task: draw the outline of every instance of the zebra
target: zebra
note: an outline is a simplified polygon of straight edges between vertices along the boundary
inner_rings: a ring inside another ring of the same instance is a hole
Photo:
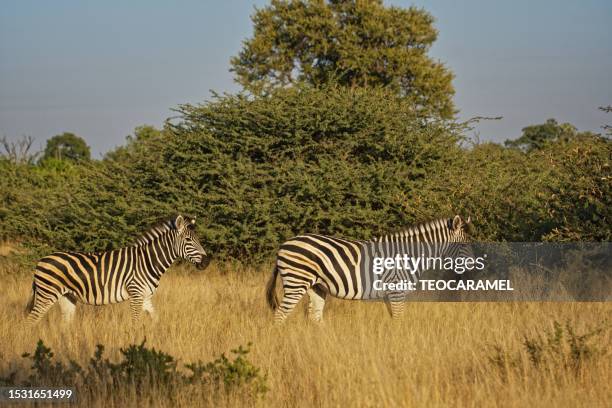
[[[104,305],[122,302],[129,299],[132,321],[138,321],[142,310],[147,312],[153,320],[157,320],[151,299],[159,284],[161,277],[174,261],[181,258],[196,264],[200,269],[206,268],[210,260],[195,234],[195,219],[178,215],[153,226],[139,237],[133,245],[101,253],[73,252],[56,252],[39,260],[35,269],[30,300],[27,306],[27,322],[31,324],[38,322],[55,303],[59,303],[65,324],[71,322],[73,318],[77,302],[93,305]]]
[[[274,312],[274,319],[277,324],[283,322],[306,292],[309,298],[308,314],[311,320],[321,321],[326,298],[328,294],[341,299],[356,299],[365,300],[383,298],[393,319],[398,319],[402,315],[406,291],[381,291],[373,289],[372,261],[374,257],[388,257],[393,258],[400,254],[415,253],[430,257],[446,257],[473,256],[470,246],[461,244],[469,242],[468,227],[471,222],[469,217],[465,220],[457,214],[454,218],[444,218],[416,225],[397,233],[384,235],[369,241],[347,239],[317,234],[306,234],[297,236],[283,243],[278,250],[275,267],[266,289],[267,303]],[[419,269],[415,274],[397,270],[391,271],[384,276],[385,281],[397,281],[401,279],[409,279],[416,284],[423,270]],[[284,293],[280,305],[276,296],[275,286],[279,273],[281,278]]]

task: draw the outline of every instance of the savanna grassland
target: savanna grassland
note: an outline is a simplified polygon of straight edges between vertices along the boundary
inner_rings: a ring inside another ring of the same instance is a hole
[[[392,322],[383,304],[329,300],[322,325],[308,322],[301,304],[283,327],[275,327],[263,293],[271,270],[270,261],[283,241],[299,234],[314,233],[367,240],[423,222],[458,215],[473,219],[472,240],[485,243],[612,242],[612,125],[602,123],[602,134],[579,130],[575,126],[550,118],[517,131],[516,138],[500,144],[501,134],[472,134],[478,121],[501,118],[472,118],[462,123],[453,101],[453,71],[428,53],[438,34],[432,15],[422,8],[387,6],[381,1],[276,1],[253,11],[253,34],[229,63],[241,90],[235,93],[212,93],[208,100],[177,105],[161,129],[141,125],[118,147],[94,159],[84,138],[68,132],[50,138],[44,152],[32,152],[32,137],[13,143],[0,137],[0,142],[0,228],[0,386],[75,385],[80,406],[115,407],[147,406],[378,407],[497,406],[604,407],[612,402],[611,303],[470,303],[412,302],[399,322]],[[72,326],[63,326],[57,306],[35,327],[23,326],[35,259],[55,251],[104,251],[132,244],[150,226],[179,214],[198,217],[193,230],[215,262],[204,272],[183,264],[168,270],[153,300],[160,319],[154,323],[147,315],[136,325],[131,324],[128,304],[97,307],[79,306]],[[594,285],[609,295],[609,273]],[[592,268],[590,258],[577,267]],[[600,110],[612,114],[612,106],[601,106]]]
[[[232,406],[499,406],[517,407],[532,406],[606,406],[612,398],[609,382],[612,372],[610,353],[612,305],[606,303],[411,303],[400,322],[392,322],[383,304],[332,300],[327,303],[324,324],[310,323],[305,316],[305,308],[299,307],[283,327],[274,327],[263,295],[268,270],[250,270],[243,267],[214,265],[201,272],[189,266],[174,267],[164,276],[154,302],[160,318],[155,324],[147,315],[136,328],[130,324],[128,303],[102,307],[80,306],[72,326],[62,326],[59,308],[55,307],[43,321],[33,328],[24,327],[24,307],[29,295],[31,280],[29,272],[3,263],[0,305],[0,378],[14,371],[27,374],[30,362],[20,356],[25,352],[32,352],[39,338],[54,351],[57,361],[73,360],[86,366],[98,343],[105,345],[105,356],[112,361],[120,358],[120,349],[146,339],[146,344],[176,357],[180,365],[198,360],[211,361],[232,349],[251,343],[246,359],[259,368],[268,391],[254,395],[242,386],[211,392],[193,386],[184,389],[171,400],[159,390],[127,386],[110,398],[102,387],[78,390],[81,405],[106,406],[192,406],[209,405]]]

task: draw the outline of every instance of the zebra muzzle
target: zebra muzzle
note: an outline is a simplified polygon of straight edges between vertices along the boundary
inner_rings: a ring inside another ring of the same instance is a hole
[[[196,268],[200,270],[204,270],[210,263],[212,257],[210,256],[203,256],[201,262],[196,265]]]

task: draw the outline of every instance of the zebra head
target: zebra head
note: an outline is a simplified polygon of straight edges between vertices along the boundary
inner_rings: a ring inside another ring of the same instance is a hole
[[[475,255],[471,243],[470,244],[471,239],[467,231],[471,223],[471,218],[469,217],[465,221],[461,216],[457,215],[448,223],[449,233],[448,240],[451,244],[447,250],[447,255],[457,259],[458,258],[468,259],[469,258],[474,259]],[[456,268],[455,272],[461,274],[464,272],[458,272]]]
[[[467,220],[464,220],[460,215],[456,215],[449,224],[450,230],[450,235],[448,240],[451,242],[462,243],[466,243],[470,242],[470,238],[467,232],[468,227],[471,223],[471,217],[468,216]]]
[[[206,268],[210,262],[210,258],[201,245],[195,233],[195,218],[184,217],[180,215],[178,215],[175,221],[175,226],[177,231],[177,235],[175,241],[175,249],[180,257],[193,263],[200,269]]]

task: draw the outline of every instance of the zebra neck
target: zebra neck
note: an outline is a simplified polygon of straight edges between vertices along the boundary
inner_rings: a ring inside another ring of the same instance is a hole
[[[428,245],[436,247],[444,246],[448,242],[452,232],[449,228],[449,219],[439,219],[422,224],[416,225],[400,232],[392,234],[387,234],[374,239],[373,242],[394,246],[402,246],[418,244]]]
[[[410,257],[432,257],[443,256],[447,249],[449,243],[443,242],[437,242],[417,241],[405,239],[383,239],[385,240],[374,241],[377,253],[381,256],[393,258],[398,256],[402,257],[406,255]]]
[[[405,256],[403,255],[431,257],[442,256],[448,251],[450,232],[447,228],[442,228],[443,225],[435,225],[417,226],[401,232],[380,236],[372,241],[378,247],[378,251],[383,253],[385,257]]]
[[[139,248],[141,252],[141,256],[144,261],[144,264],[149,274],[153,277],[159,280],[165,272],[174,262],[179,257],[174,247],[175,237],[171,234],[164,234],[153,240],[147,244]]]

